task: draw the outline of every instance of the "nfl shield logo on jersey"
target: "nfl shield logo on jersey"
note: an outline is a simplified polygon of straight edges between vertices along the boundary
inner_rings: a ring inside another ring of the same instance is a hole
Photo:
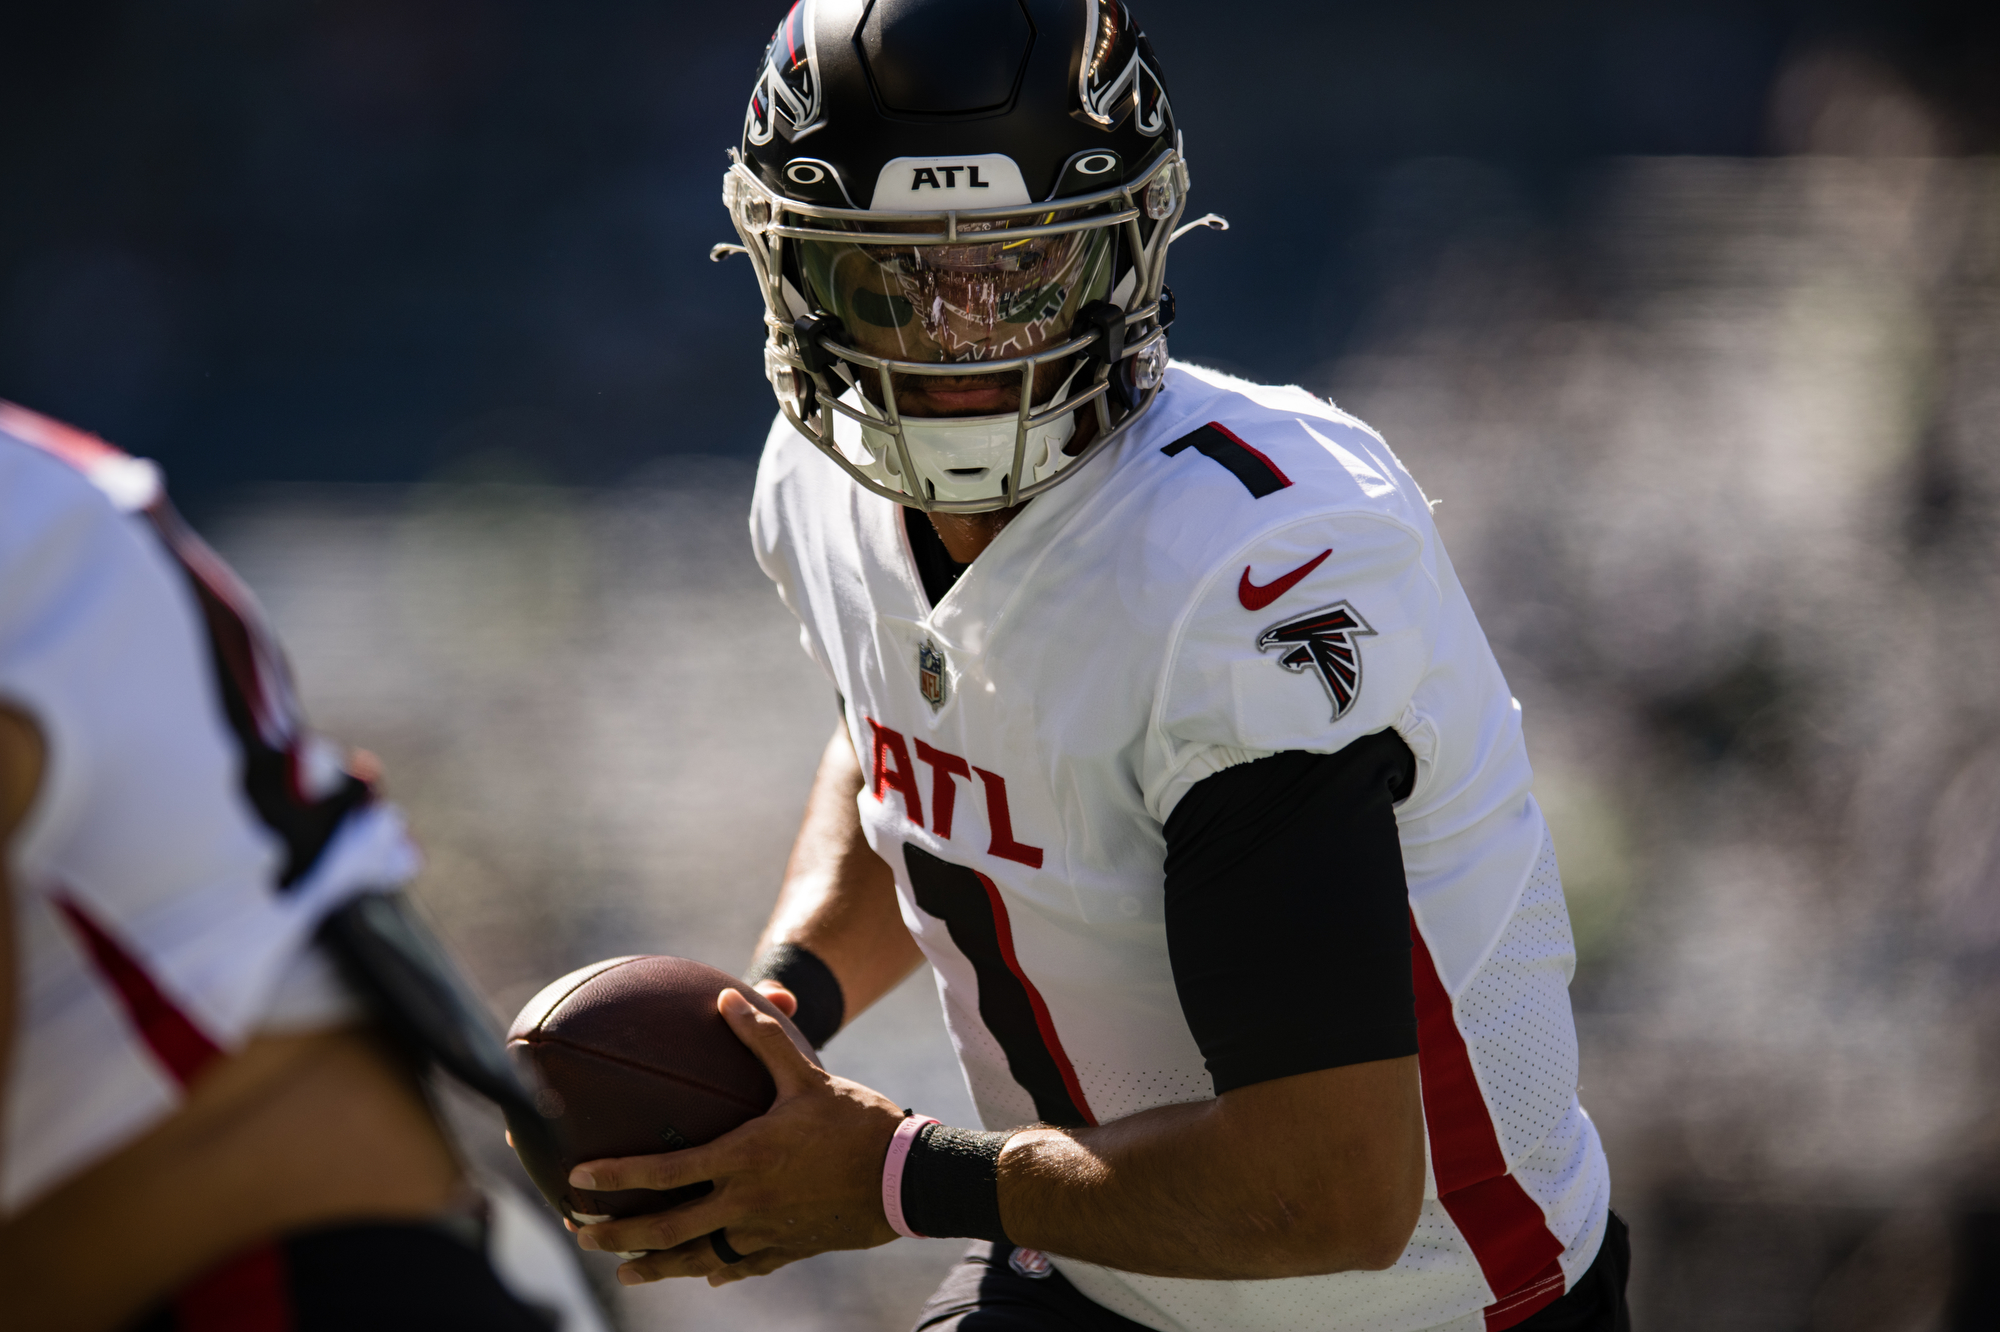
[[[1053,1271],[1053,1264],[1046,1254],[1038,1250],[1016,1247],[1009,1256],[1009,1265],[1016,1274],[1033,1279],[1047,1278]]]
[[[947,685],[944,656],[931,639],[926,638],[919,646],[917,655],[920,692],[934,710],[940,708],[946,699]]]

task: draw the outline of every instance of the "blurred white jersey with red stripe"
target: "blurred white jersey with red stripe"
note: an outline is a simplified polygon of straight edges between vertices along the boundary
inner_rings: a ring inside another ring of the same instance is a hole
[[[303,728],[284,663],[246,590],[170,510],[154,469],[85,434],[10,404],[0,404],[0,700],[37,724],[48,752],[42,787],[10,851],[19,1017],[5,1090],[0,1216],[12,1214],[172,1113],[201,1067],[241,1043],[327,966],[308,942],[324,913],[361,891],[401,884],[417,863],[397,815],[343,768],[338,753]]]
[[[1375,433],[1298,389],[1265,389],[1177,364],[1150,413],[1102,455],[1023,509],[935,606],[929,604],[898,506],[864,492],[780,418],[765,447],[751,523],[758,558],[802,623],[804,645],[835,681],[869,783],[858,800],[868,841],[895,871],[905,920],[932,963],[970,1090],[986,1126],[1091,1125],[1215,1093],[1179,1004],[1165,938],[1163,825],[1182,796],[1206,775],[1280,751],[1338,752],[1360,737],[1394,727],[1418,759],[1413,793],[1396,808],[1410,901],[1428,1162],[1425,1205],[1414,1237],[1393,1269],[1284,1280],[1198,1281],[1138,1276],[1056,1256],[1057,1266],[1091,1299],[1147,1326],[1178,1332],[1509,1328],[1553,1300],[1590,1265],[1605,1231],[1610,1179],[1599,1141],[1576,1096],[1577,1044],[1567,993],[1574,950],[1548,832],[1533,796],[1518,711],[1445,554],[1420,489]]]

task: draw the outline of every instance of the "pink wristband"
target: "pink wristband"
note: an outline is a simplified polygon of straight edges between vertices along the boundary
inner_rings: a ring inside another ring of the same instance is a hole
[[[906,1160],[917,1136],[925,1126],[940,1123],[935,1118],[911,1115],[904,1118],[893,1136],[885,1157],[882,1178],[882,1198],[886,1217],[893,1229],[901,1236],[911,1238],[925,1238],[906,1224],[901,1203],[901,1188]]]

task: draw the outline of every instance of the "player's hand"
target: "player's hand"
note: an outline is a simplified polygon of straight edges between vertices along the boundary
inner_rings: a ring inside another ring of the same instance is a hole
[[[642,1252],[616,1272],[621,1283],[631,1285],[674,1276],[705,1276],[712,1286],[767,1272],[823,1251],[875,1247],[897,1237],[883,1213],[879,1180],[887,1147],[903,1117],[896,1105],[874,1091],[821,1070],[805,1058],[777,1022],[763,1014],[732,988],[718,996],[718,1012],[770,1071],[778,1091],[772,1109],[708,1144],[673,1153],[583,1162],[570,1173],[571,1185],[600,1192],[637,1188],[664,1190],[712,1180],[715,1192],[665,1212],[592,1224],[578,1231],[582,1247],[620,1253]],[[718,1230],[742,1261],[724,1263],[708,1237]]]
[[[795,995],[781,982],[774,979],[756,981],[753,988],[789,1019],[796,1017],[798,1001]]]
[[[381,759],[371,751],[359,748],[348,750],[345,766],[348,773],[368,786],[379,791],[385,780],[385,770]]]

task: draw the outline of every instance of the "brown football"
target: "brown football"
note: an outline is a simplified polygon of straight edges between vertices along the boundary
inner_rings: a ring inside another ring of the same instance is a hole
[[[758,1058],[740,1041],[715,1008],[720,990],[734,987],[784,1025],[796,1046],[813,1058],[810,1047],[789,1021],[746,983],[706,964],[666,955],[613,958],[577,970],[546,987],[524,1007],[508,1034],[507,1053],[536,1092],[536,1105],[548,1133],[513,1136],[528,1172],[573,1217],[627,1216],[660,1211],[709,1192],[707,1183],[671,1190],[584,1191],[564,1183],[571,1167],[591,1159],[654,1154],[709,1142],[768,1109],[776,1096],[774,1082]]]

